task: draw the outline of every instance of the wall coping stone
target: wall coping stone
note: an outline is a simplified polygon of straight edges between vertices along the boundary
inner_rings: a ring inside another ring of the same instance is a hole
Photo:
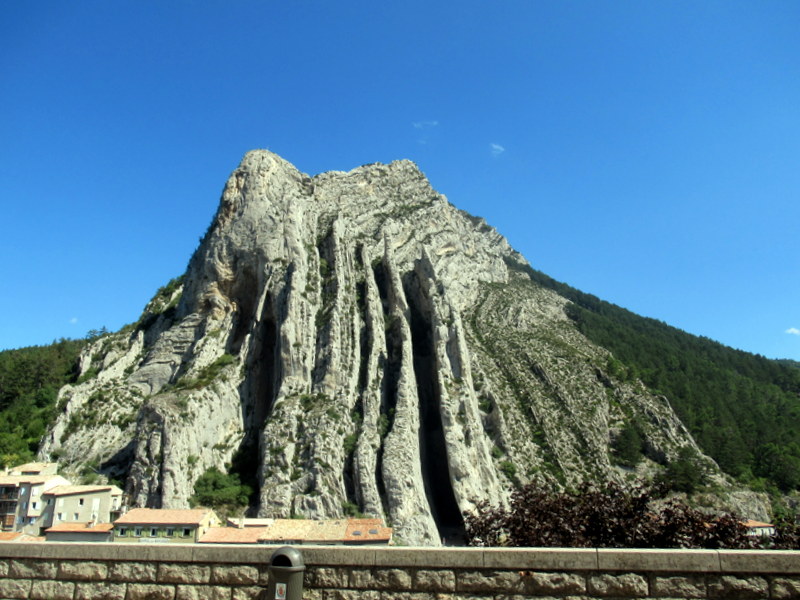
[[[680,572],[684,573],[695,572],[721,572],[721,562],[718,550],[688,549],[606,549],[597,549],[598,569],[602,571],[637,571],[660,572]],[[753,551],[748,551],[752,561]],[[800,569],[800,561],[795,564]]]
[[[593,549],[533,548],[438,548],[319,546],[297,546],[302,553],[306,567],[358,566],[363,568],[380,567],[399,567],[465,569],[560,571],[600,571],[697,573],[800,574],[800,551],[739,550]],[[278,545],[126,544],[117,542],[89,543],[82,542],[36,543],[0,542],[0,559],[34,559],[100,561],[147,561],[266,565]]]

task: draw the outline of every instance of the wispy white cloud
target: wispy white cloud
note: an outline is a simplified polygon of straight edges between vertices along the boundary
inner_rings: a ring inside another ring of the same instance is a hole
[[[78,322],[78,318],[76,317],[71,317],[69,321],[70,324],[77,324]]]
[[[793,327],[791,327],[784,332],[792,335],[796,335],[800,336],[800,329]]]
[[[428,120],[426,121],[421,121],[413,122],[413,127],[416,129],[429,129],[438,126],[439,122],[436,120]]]
[[[498,156],[505,152],[505,148],[501,145],[496,143],[491,143],[490,146],[490,151],[493,156]]]

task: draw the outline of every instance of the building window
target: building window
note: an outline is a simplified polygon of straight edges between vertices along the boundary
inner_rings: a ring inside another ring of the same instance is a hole
[[[134,530],[134,536],[136,537],[140,537],[142,536],[143,528],[141,527],[136,527]]]
[[[31,505],[32,510],[37,510],[38,508],[38,502],[32,502]]]
[[[76,521],[79,520],[79,513],[75,512],[77,513],[74,513],[74,519],[72,520]]]
[[[32,525],[35,523],[36,518],[34,517],[30,517],[29,520],[29,524]]]
[[[123,537],[127,536],[128,530],[126,527],[121,527],[117,529],[117,534],[119,537]]]
[[[182,532],[183,537],[188,537],[190,536],[192,532],[191,528],[184,528],[183,527]]]
[[[166,536],[169,537],[173,537],[175,533],[175,529],[171,527],[170,527],[166,529]]]
[[[58,514],[57,512],[57,520],[63,520],[63,513],[59,512]]]
[[[79,498],[79,505],[82,506],[84,505],[84,498]]]
[[[153,528],[150,529],[150,537],[157,537],[158,533],[158,528],[153,527]]]

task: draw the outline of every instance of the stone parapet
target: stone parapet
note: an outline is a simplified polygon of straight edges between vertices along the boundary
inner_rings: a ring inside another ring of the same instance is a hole
[[[588,598],[761,599],[789,600],[800,597],[800,552],[780,551],[551,549],[413,548],[357,548],[324,546],[300,546],[306,566],[304,599],[311,600],[520,600],[532,598]],[[130,600],[149,598],[182,599],[264,600],[268,583],[269,561],[276,546],[229,546],[171,545],[167,547],[112,543],[0,543],[0,598],[40,598],[76,600],[87,598]]]

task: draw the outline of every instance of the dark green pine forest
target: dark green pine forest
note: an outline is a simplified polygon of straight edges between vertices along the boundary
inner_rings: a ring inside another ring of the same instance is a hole
[[[88,341],[62,339],[46,346],[37,346],[0,352],[0,465],[6,466],[32,459],[47,428],[54,420],[56,415],[56,400],[58,391],[64,384],[77,382],[79,352]]]
[[[535,282],[571,300],[568,314],[585,336],[614,354],[607,367],[612,374],[623,379],[639,379],[652,390],[665,396],[703,450],[714,459],[725,472],[758,491],[792,491],[800,487],[800,363],[789,360],[774,360],[731,348],[707,338],[692,335],[654,319],[642,317],[627,310],[575,289],[525,265],[509,261],[509,266],[526,274]]]
[[[773,360],[730,348],[706,338],[694,336],[656,320],[639,316],[627,310],[575,289],[521,263],[510,260],[508,266],[524,273],[534,282],[572,300],[568,315],[584,335],[613,354],[606,367],[608,372],[618,378],[630,380],[639,379],[653,390],[666,396],[702,449],[715,460],[725,472],[757,491],[790,492],[800,487],[800,363],[789,360]],[[85,343],[106,331],[93,331],[83,340],[60,340],[50,345],[25,348],[0,352],[0,464],[7,465],[33,458],[43,435],[56,416],[56,398],[59,387],[77,381],[79,354]],[[636,444],[635,431],[627,430],[624,442]]]

